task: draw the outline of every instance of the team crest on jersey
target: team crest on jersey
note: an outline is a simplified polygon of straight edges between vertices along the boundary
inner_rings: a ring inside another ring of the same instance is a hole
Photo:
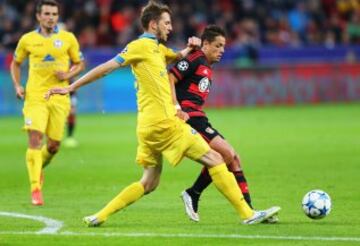
[[[25,118],[25,125],[27,126],[31,126],[32,122],[33,121],[29,118]]]
[[[191,132],[193,135],[197,134],[197,131],[195,129],[191,128]]]
[[[189,67],[189,65],[187,61],[181,61],[177,64],[177,68],[181,71],[186,71]]]
[[[206,132],[210,134],[214,134],[215,132],[212,128],[208,127],[205,129]]]
[[[198,87],[200,92],[205,92],[209,90],[210,86],[210,80],[206,77],[205,77],[201,79],[198,85]]]
[[[61,48],[63,46],[63,42],[60,40],[55,40],[53,44],[54,44],[54,47],[59,48]]]

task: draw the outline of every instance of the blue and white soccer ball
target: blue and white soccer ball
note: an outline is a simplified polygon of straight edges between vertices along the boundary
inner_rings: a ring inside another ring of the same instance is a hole
[[[314,219],[319,219],[323,218],[329,214],[331,210],[331,199],[329,195],[325,192],[321,190],[312,190],[305,195],[302,201],[302,207],[304,212],[309,218]]]

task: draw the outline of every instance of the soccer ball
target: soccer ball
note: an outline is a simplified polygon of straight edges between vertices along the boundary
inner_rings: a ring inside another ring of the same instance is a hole
[[[303,197],[302,203],[302,207],[304,212],[309,218],[314,219],[319,219],[323,218],[329,214],[331,210],[331,199],[329,195],[325,192],[321,190],[313,190],[309,192]]]

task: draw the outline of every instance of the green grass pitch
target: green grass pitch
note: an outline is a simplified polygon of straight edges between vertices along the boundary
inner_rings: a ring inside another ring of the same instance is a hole
[[[281,205],[280,224],[243,226],[230,205],[212,185],[206,190],[201,199],[200,208],[201,222],[193,223],[186,217],[179,195],[181,191],[192,183],[200,171],[200,165],[185,159],[174,169],[165,161],[160,185],[155,192],[113,216],[101,228],[86,228],[81,222],[82,217],[96,212],[118,193],[123,187],[140,178],[142,171],[135,163],[136,143],[135,130],[136,114],[105,114],[79,115],[76,136],[81,145],[76,149],[62,149],[46,170],[44,191],[45,207],[34,207],[30,205],[29,187],[24,159],[27,137],[20,129],[22,125],[22,117],[0,117],[0,137],[0,211],[51,218],[63,222],[63,226],[58,233],[49,235],[35,234],[45,226],[37,221],[0,215],[0,245],[190,245],[275,245],[360,245],[360,192],[359,188],[360,170],[360,103],[348,104],[328,104],[313,106],[249,108],[238,108],[207,111],[214,127],[218,128],[240,154],[255,208],[264,208],[274,205]],[[314,188],[323,189],[332,197],[333,210],[325,219],[314,221],[304,216],[300,205],[303,194]]]

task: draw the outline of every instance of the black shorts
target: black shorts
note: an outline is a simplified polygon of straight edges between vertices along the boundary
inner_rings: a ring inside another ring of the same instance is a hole
[[[211,124],[209,122],[207,117],[192,117],[185,123],[187,123],[194,129],[202,135],[202,136],[208,143],[212,141],[211,140],[217,136],[219,136],[222,138],[224,138],[217,130],[213,128]]]

